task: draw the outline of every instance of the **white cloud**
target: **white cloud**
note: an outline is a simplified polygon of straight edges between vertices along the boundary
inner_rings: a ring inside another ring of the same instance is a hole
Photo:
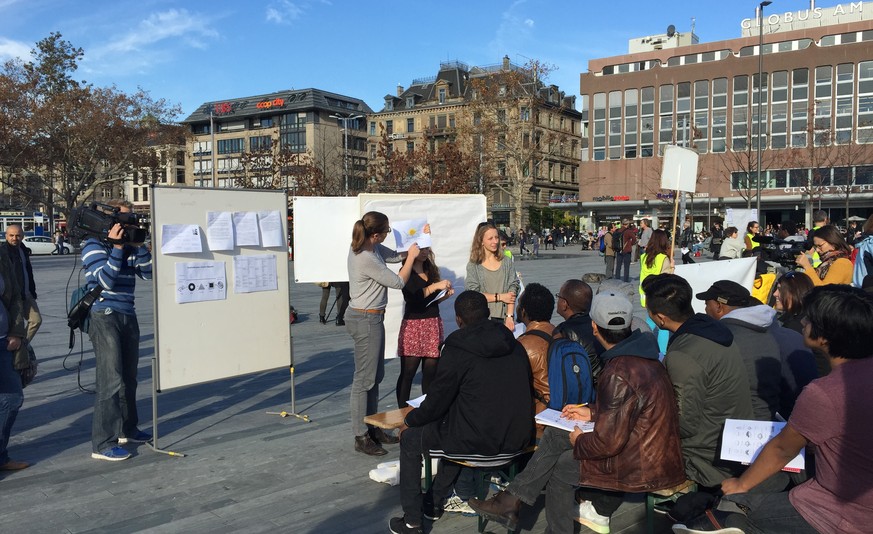
[[[304,9],[296,3],[289,0],[278,0],[270,5],[266,11],[266,21],[281,24],[286,24],[298,19],[302,16]]]
[[[206,48],[205,40],[210,40],[218,37],[218,32],[209,26],[210,21],[206,16],[190,13],[184,9],[172,9],[167,11],[153,14],[141,22],[137,28],[114,40],[104,47],[105,51],[120,52],[141,51],[149,45],[169,39],[180,38],[188,45],[197,48]]]
[[[533,28],[535,23],[534,20],[528,18],[524,21],[524,25],[530,28]]]
[[[502,56],[506,53],[509,46],[515,49],[523,47],[523,43],[529,38],[534,26],[534,20],[521,15],[522,7],[526,2],[526,0],[515,0],[501,15],[501,19],[494,38],[491,42],[490,46],[493,52]]]
[[[0,37],[0,61],[4,61],[10,59],[19,58],[24,61],[28,61],[32,58],[30,52],[33,46],[32,44],[12,40],[6,38]]]

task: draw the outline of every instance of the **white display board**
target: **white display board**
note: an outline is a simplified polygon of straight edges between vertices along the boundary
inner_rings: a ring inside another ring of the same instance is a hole
[[[294,199],[295,237],[294,274],[296,283],[311,283],[323,281],[348,281],[347,261],[354,222],[368,211],[380,211],[388,216],[389,222],[425,218],[431,226],[432,249],[442,278],[451,280],[458,293],[463,290],[466,271],[473,235],[478,224],[486,220],[486,201],[483,195],[418,195],[364,194],[357,197],[342,198],[330,197],[298,197]],[[401,291],[389,290],[385,321],[386,337],[386,357],[395,357],[400,324],[403,312],[403,299]],[[456,329],[453,307],[454,297],[440,303],[440,311],[447,334]],[[393,235],[389,235],[383,244],[390,248],[396,247]],[[389,265],[395,272],[399,271],[400,264]]]
[[[753,290],[757,262],[757,258],[743,258],[739,259],[726,260],[680,265],[675,265],[675,274],[685,278],[691,286],[693,295],[692,305],[696,313],[705,313],[705,302],[696,298],[696,294],[704,292],[715,282],[721,280],[731,280],[750,290]]]
[[[290,299],[287,251],[287,198],[284,191],[190,188],[153,186],[151,201],[155,314],[156,391],[160,391],[288,366],[293,363],[289,314]],[[240,246],[240,242],[259,243]]]

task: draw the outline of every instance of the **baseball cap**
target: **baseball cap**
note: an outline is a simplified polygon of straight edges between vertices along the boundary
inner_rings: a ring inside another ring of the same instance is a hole
[[[741,285],[731,280],[722,280],[714,283],[707,291],[697,294],[696,298],[700,300],[714,300],[724,305],[744,307],[750,305],[750,291]]]
[[[621,330],[630,327],[632,318],[633,309],[633,305],[627,297],[613,293],[600,293],[594,296],[589,314],[592,319],[599,328],[610,330]],[[623,321],[619,324],[609,324],[614,318],[621,318]]]

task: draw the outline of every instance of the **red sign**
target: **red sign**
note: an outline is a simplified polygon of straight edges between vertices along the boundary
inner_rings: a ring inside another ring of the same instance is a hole
[[[269,109],[273,107],[283,107],[285,102],[283,98],[278,98],[271,100],[258,102],[255,106],[259,109]]]
[[[627,196],[613,196],[613,200],[616,201],[629,201],[631,197]]]
[[[233,111],[233,107],[231,103],[227,102],[218,103],[213,106],[213,111],[215,115],[225,114],[229,113]]]

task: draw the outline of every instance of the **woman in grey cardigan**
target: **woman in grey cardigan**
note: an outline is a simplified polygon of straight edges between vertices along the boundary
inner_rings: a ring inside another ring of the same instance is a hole
[[[355,450],[369,455],[380,456],[388,453],[379,443],[398,443],[398,438],[388,434],[377,428],[369,428],[363,421],[364,417],[378,412],[378,387],[384,375],[384,357],[385,341],[384,314],[387,303],[387,288],[402,289],[409,279],[414,260],[419,254],[418,244],[413,244],[406,253],[408,260],[396,275],[385,263],[399,263],[404,256],[381,245],[391,230],[387,216],[378,212],[367,212],[354,226],[351,246],[348,257],[348,268],[350,287],[350,302],[346,317],[346,326],[354,341],[355,370],[352,384],[350,405],[352,429],[355,435]]]
[[[485,295],[487,300],[492,319],[503,322],[511,331],[515,327],[513,317],[516,296],[518,292],[519,285],[512,261],[506,257],[501,249],[498,231],[492,223],[481,223],[477,229],[472,242],[470,260],[467,265],[465,285],[465,289],[479,292]]]

